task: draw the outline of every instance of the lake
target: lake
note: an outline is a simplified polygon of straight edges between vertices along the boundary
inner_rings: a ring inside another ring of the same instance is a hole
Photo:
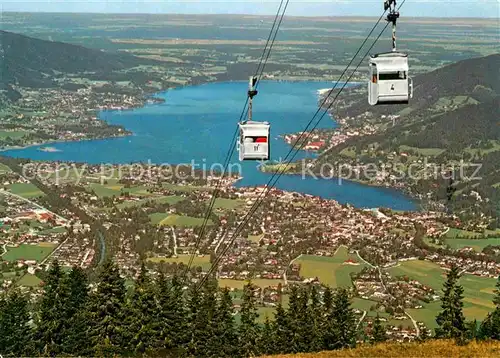
[[[149,104],[141,108],[118,111],[102,111],[99,117],[113,124],[119,124],[133,132],[132,136],[108,139],[50,144],[52,151],[41,151],[39,146],[6,151],[2,155],[40,160],[57,160],[81,162],[96,164],[143,162],[177,164],[184,163],[193,164],[202,169],[220,168],[225,158],[246,99],[247,82],[224,82],[177,88],[160,93],[156,96],[165,99],[165,103]],[[253,112],[254,120],[271,122],[271,156],[274,161],[284,158],[291,148],[279,136],[303,130],[318,108],[318,90],[332,86],[331,82],[290,82],[262,81],[259,85],[259,93],[254,99]],[[417,210],[417,204],[398,190],[374,187],[337,179],[317,179],[309,177],[283,175],[276,184],[276,188],[320,196],[362,208],[387,207],[397,210]],[[239,163],[236,151],[231,160],[231,168],[240,168],[243,178],[237,186],[266,185],[272,176],[259,171],[256,162]],[[336,128],[336,123],[326,114],[316,128]],[[313,153],[299,152],[294,159],[312,157]]]

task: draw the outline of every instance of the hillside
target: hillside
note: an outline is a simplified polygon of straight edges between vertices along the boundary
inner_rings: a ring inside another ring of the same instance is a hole
[[[353,357],[360,358],[362,357],[371,358],[423,357],[464,357],[491,358],[500,356],[500,342],[473,342],[465,346],[458,346],[452,341],[438,340],[434,340],[423,343],[406,343],[402,344],[396,343],[386,343],[373,346],[362,346],[354,349],[333,351],[305,354],[296,354],[267,356],[264,358],[291,358],[295,357],[300,358],[344,358]]]
[[[500,54],[494,54],[488,56],[464,60],[414,77],[414,94],[408,105],[385,105],[373,107],[367,103],[366,86],[362,86],[361,90],[357,89],[348,90],[341,96],[340,101],[345,101],[346,106],[340,106],[335,111],[335,115],[346,116],[344,115],[356,116],[367,111],[380,115],[396,114],[403,110],[408,113],[421,109],[426,109],[434,105],[440,98],[458,96],[468,96],[480,102],[489,101],[500,94],[500,85],[498,69],[500,65]]]
[[[0,86],[4,87],[11,84],[15,84],[22,87],[43,88],[58,86],[56,79],[66,74],[75,74],[82,73],[106,76],[111,72],[123,70],[144,64],[156,64],[156,61],[140,58],[126,54],[116,54],[65,43],[46,41],[22,35],[4,31],[0,31],[0,61],[2,65],[0,71]]]
[[[461,61],[414,78],[415,91],[413,100],[407,105],[368,106],[365,86],[351,89],[341,96],[338,104],[331,114],[342,121],[345,127],[362,131],[369,127],[371,134],[356,136],[323,152],[316,163],[316,171],[325,163],[347,163],[351,164],[384,163],[392,165],[392,169],[383,179],[367,180],[371,184],[400,187],[420,198],[427,197],[443,204],[447,201],[442,188],[444,181],[435,175],[445,168],[454,168],[456,191],[451,204],[460,213],[470,217],[480,213],[496,216],[494,227],[499,225],[500,207],[495,204],[500,196],[500,119],[497,112],[500,107],[500,82],[497,74],[500,63],[500,54]],[[417,175],[412,178],[406,175],[399,179],[393,180],[400,172],[408,174],[411,167]],[[472,167],[481,167],[472,180],[464,175],[473,173]],[[395,115],[395,121],[390,120],[387,115]]]

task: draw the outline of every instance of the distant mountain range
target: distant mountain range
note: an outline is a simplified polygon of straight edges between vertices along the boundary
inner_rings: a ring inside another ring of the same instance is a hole
[[[4,89],[14,100],[16,96],[10,85],[15,84],[22,87],[45,88],[59,86],[54,79],[68,74],[89,73],[106,75],[111,72],[126,69],[145,64],[160,64],[156,61],[137,57],[125,53],[116,54],[65,43],[47,41],[5,31],[0,31],[0,61],[1,65],[0,72],[0,88]]]

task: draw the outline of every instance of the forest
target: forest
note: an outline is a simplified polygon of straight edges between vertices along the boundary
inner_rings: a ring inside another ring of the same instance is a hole
[[[378,316],[369,328],[358,322],[351,306],[349,290],[326,288],[321,292],[316,285],[291,286],[288,307],[279,302],[273,319],[267,318],[263,324],[259,323],[253,286],[250,281],[244,288],[236,317],[231,292],[227,289],[219,289],[216,279],[210,278],[201,284],[186,281],[182,271],[168,277],[161,272],[153,279],[144,265],[132,287],[127,288],[114,261],[106,260],[95,284],[90,285],[85,271],[75,266],[69,272],[54,261],[44,276],[42,294],[34,302],[29,300],[27,295],[15,289],[0,298],[0,353],[5,356],[106,356],[222,357],[246,357],[270,354],[282,354],[334,350],[387,341],[386,331]],[[466,322],[463,313],[463,288],[458,284],[459,268],[455,266],[449,272],[443,288],[441,311],[435,319],[439,326],[433,337],[437,339],[453,339],[460,345],[475,340],[500,340],[500,276],[496,287],[494,301],[495,308],[480,325],[476,321]],[[421,332],[419,340],[431,339],[431,332]]]

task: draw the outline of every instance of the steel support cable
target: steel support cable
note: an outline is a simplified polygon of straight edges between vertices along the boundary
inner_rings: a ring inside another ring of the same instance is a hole
[[[278,33],[280,27],[284,17],[287,8],[289,3],[289,0],[287,0],[284,9],[277,27],[277,29],[274,34],[270,47],[263,65],[262,68],[260,75],[257,75],[257,79],[255,87],[255,89],[257,89],[264,72],[265,66],[266,66],[271,53],[271,51]],[[244,109],[245,113],[244,117],[246,117],[248,112],[249,108]],[[248,102],[248,96],[247,98],[247,104]]]
[[[261,203],[260,198],[264,193],[264,196],[272,189],[284,172],[287,166],[295,157],[298,152],[305,144],[305,139],[303,143],[295,152],[295,153],[289,161],[278,174],[274,173],[266,186],[266,189],[259,195],[251,209],[245,216],[242,223],[237,228],[233,234],[229,243],[223,250],[223,252],[219,255],[207,274],[202,279],[199,284],[198,289],[203,285],[206,280],[213,272],[216,268],[218,264],[229,248],[231,246],[242,227],[248,222],[248,220],[258,208]],[[323,114],[311,130],[311,131],[315,129],[324,116],[333,105],[335,101],[346,86],[349,81],[362,63],[364,59],[369,53],[384,32],[388,25],[387,23],[377,37],[344,84],[333,100]],[[338,83],[345,73],[361,49],[368,40],[371,34],[380,22],[385,13],[385,9],[383,13],[380,17],[377,22],[363,42],[356,54],[355,54],[335,85],[329,93],[316,113],[306,127],[304,132],[308,130],[309,125],[313,122],[314,118],[321,110],[323,105],[336,87]],[[285,159],[287,158],[290,153],[294,150],[296,145],[300,142],[300,138],[290,150]],[[278,176],[271,187],[269,185],[277,174]],[[399,10],[406,0],[403,1],[397,10]],[[309,137],[310,133],[306,136]]]
[[[191,253],[189,261],[184,274],[184,279],[186,278],[194,260],[194,258],[201,242],[211,213],[220,190],[220,186],[225,175],[230,161],[235,149],[238,130],[237,126],[232,136],[231,144],[228,150],[220,180],[218,181],[213,193],[204,218],[195,246],[194,251]],[[263,62],[269,42],[273,34],[284,0],[281,0],[280,4],[275,17],[258,65],[254,76],[261,76],[262,74],[268,59],[278,31],[284,16],[289,0],[287,1],[271,43],[264,65]],[[246,114],[246,110],[248,102],[248,95],[241,114],[239,122],[241,122],[243,118]],[[262,73],[259,75],[259,70]]]

